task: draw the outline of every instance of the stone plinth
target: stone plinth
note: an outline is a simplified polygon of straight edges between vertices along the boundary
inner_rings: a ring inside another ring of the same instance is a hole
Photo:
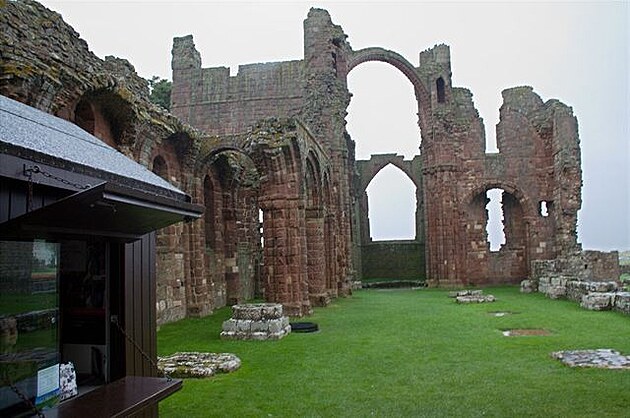
[[[283,308],[281,304],[265,303],[259,304],[247,304],[235,305],[232,307],[233,313],[231,318],[223,322],[221,337],[225,339],[248,340],[257,340],[280,339],[289,334],[291,330],[288,317],[283,315]]]

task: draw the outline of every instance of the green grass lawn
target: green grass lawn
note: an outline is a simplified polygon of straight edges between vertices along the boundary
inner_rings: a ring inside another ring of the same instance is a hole
[[[435,416],[452,417],[494,416],[499,417],[630,417],[630,370],[570,369],[549,356],[552,351],[567,349],[612,348],[630,355],[630,318],[615,312],[595,312],[583,310],[574,302],[549,300],[538,294],[522,294],[514,287],[486,289],[499,299],[494,304],[458,305],[442,290],[363,290],[346,299],[339,299],[327,308],[316,309],[314,315],[306,320],[318,322],[321,332],[314,334],[292,334],[279,341],[220,341],[221,322],[230,316],[230,308],[223,308],[208,318],[184,320],[163,326],[158,334],[159,355],[181,351],[232,352],[242,359],[242,367],[236,372],[207,379],[187,379],[181,391],[161,402],[160,413],[162,417],[368,417],[372,416],[403,417]],[[510,328],[542,328],[551,331],[552,336],[504,337],[499,330]],[[510,311],[518,313],[502,317],[491,316],[490,311]]]

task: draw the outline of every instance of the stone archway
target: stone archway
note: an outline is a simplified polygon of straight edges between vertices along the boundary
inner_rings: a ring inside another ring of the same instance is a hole
[[[425,247],[424,243],[425,229],[422,169],[421,171],[423,157],[419,155],[412,160],[407,160],[394,154],[373,155],[369,161],[356,161],[358,175],[354,191],[356,200],[354,211],[358,233],[354,242],[356,263],[363,277],[380,276],[386,274],[392,278],[418,279],[425,277]],[[390,164],[401,170],[415,185],[415,235],[413,240],[395,240],[387,242],[372,241],[369,223],[366,188],[377,174]],[[431,94],[418,70],[406,59],[396,52],[378,47],[372,47],[350,52],[347,59],[348,74],[355,68],[366,62],[382,62],[390,65],[403,74],[413,87],[417,108],[418,146],[422,145],[423,132],[428,131],[427,124],[428,116],[426,112],[430,112]],[[411,260],[411,265],[407,266],[399,260]]]
[[[370,47],[356,51],[352,51],[348,59],[348,66],[347,72],[350,73],[352,69],[363,63],[373,61],[383,62],[391,65],[401,72],[409,81],[413,86],[418,104],[418,108],[419,124],[421,131],[425,131],[427,118],[423,112],[430,108],[431,95],[429,90],[425,85],[417,69],[406,59],[401,55],[396,52],[379,47]]]
[[[310,315],[311,309],[308,282],[308,246],[312,244],[319,248],[320,228],[314,231],[319,240],[309,239],[308,213],[322,214],[322,159],[318,147],[296,121],[271,119],[261,121],[258,126],[249,133],[216,143],[210,138],[201,146],[202,152],[197,170],[203,174],[211,167],[217,167],[221,155],[230,154],[240,155],[247,159],[257,172],[255,186],[246,191],[243,186],[252,178],[244,173],[239,179],[222,171],[216,178],[221,180],[222,217],[218,224],[223,225],[223,256],[226,303],[235,303],[230,298],[230,277],[236,278],[242,271],[242,267],[232,254],[243,249],[243,242],[263,253],[260,287],[266,301],[283,303],[286,313],[292,316]],[[262,240],[265,246],[261,246],[259,214],[262,210]],[[246,231],[255,231],[255,237]],[[215,281],[221,283],[222,278]]]
[[[212,287],[215,306],[232,305],[245,302],[254,298],[260,282],[258,263],[260,259],[261,244],[258,214],[261,172],[253,160],[244,152],[235,148],[220,147],[208,152],[197,169],[201,181],[199,195],[203,200],[206,211],[201,229],[201,244],[204,249],[204,278]]]

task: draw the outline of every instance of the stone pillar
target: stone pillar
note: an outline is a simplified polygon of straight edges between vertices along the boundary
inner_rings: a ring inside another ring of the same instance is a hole
[[[306,230],[307,254],[308,276],[308,287],[309,299],[312,306],[326,306],[330,301],[330,297],[326,290],[326,269],[321,267],[325,265],[326,261],[324,257],[324,219],[321,209],[308,209],[306,212]]]
[[[459,256],[458,245],[464,237],[459,237],[460,223],[456,192],[453,185],[456,184],[454,167],[445,165],[426,169],[424,182],[425,186],[425,204],[427,220],[427,276],[433,283],[442,286],[456,286],[461,285],[460,273],[461,267],[461,261]]]
[[[205,251],[205,227],[204,220],[201,219],[194,222],[175,225],[181,228],[179,232],[181,235],[181,249],[183,246],[183,259],[185,283],[183,285],[186,290],[186,312],[187,316],[201,317],[211,314],[213,309],[213,302],[211,296],[212,287],[207,278],[206,269],[206,261],[202,255]],[[202,187],[201,183],[198,179],[194,179],[191,183],[191,189],[190,193],[193,197],[202,195]]]
[[[304,222],[304,209],[300,199],[280,199],[264,202],[264,226],[263,230],[264,242],[263,254],[264,258],[264,295],[266,300],[270,302],[282,303],[286,314],[290,316],[299,316],[308,315],[312,312],[308,296],[306,254],[306,244]]]
[[[350,219],[352,212],[350,185],[351,166],[354,162],[352,142],[345,130],[345,118],[350,99],[346,81],[347,71],[347,58],[351,49],[345,40],[346,36],[338,25],[333,24],[328,13],[324,10],[312,8],[304,22],[304,36],[305,102],[301,116],[310,130],[314,132],[331,158],[331,198],[328,209],[335,214],[333,228],[334,246],[336,250],[335,263],[336,282],[338,294],[347,296],[351,291],[351,283],[354,273],[352,262],[352,228]]]
[[[338,275],[337,270],[337,249],[335,245],[335,215],[330,213],[325,216],[324,222],[325,236],[325,255],[326,277],[326,285],[327,293],[332,297],[338,297],[338,292],[337,279]]]

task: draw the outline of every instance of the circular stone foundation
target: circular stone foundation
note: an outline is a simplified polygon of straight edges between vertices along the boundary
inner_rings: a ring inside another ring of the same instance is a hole
[[[227,353],[211,353],[189,352],[179,352],[172,355],[158,358],[158,369],[166,375],[177,378],[203,378],[210,377],[219,373],[229,373],[239,369],[241,365],[240,359],[233,354]]]

